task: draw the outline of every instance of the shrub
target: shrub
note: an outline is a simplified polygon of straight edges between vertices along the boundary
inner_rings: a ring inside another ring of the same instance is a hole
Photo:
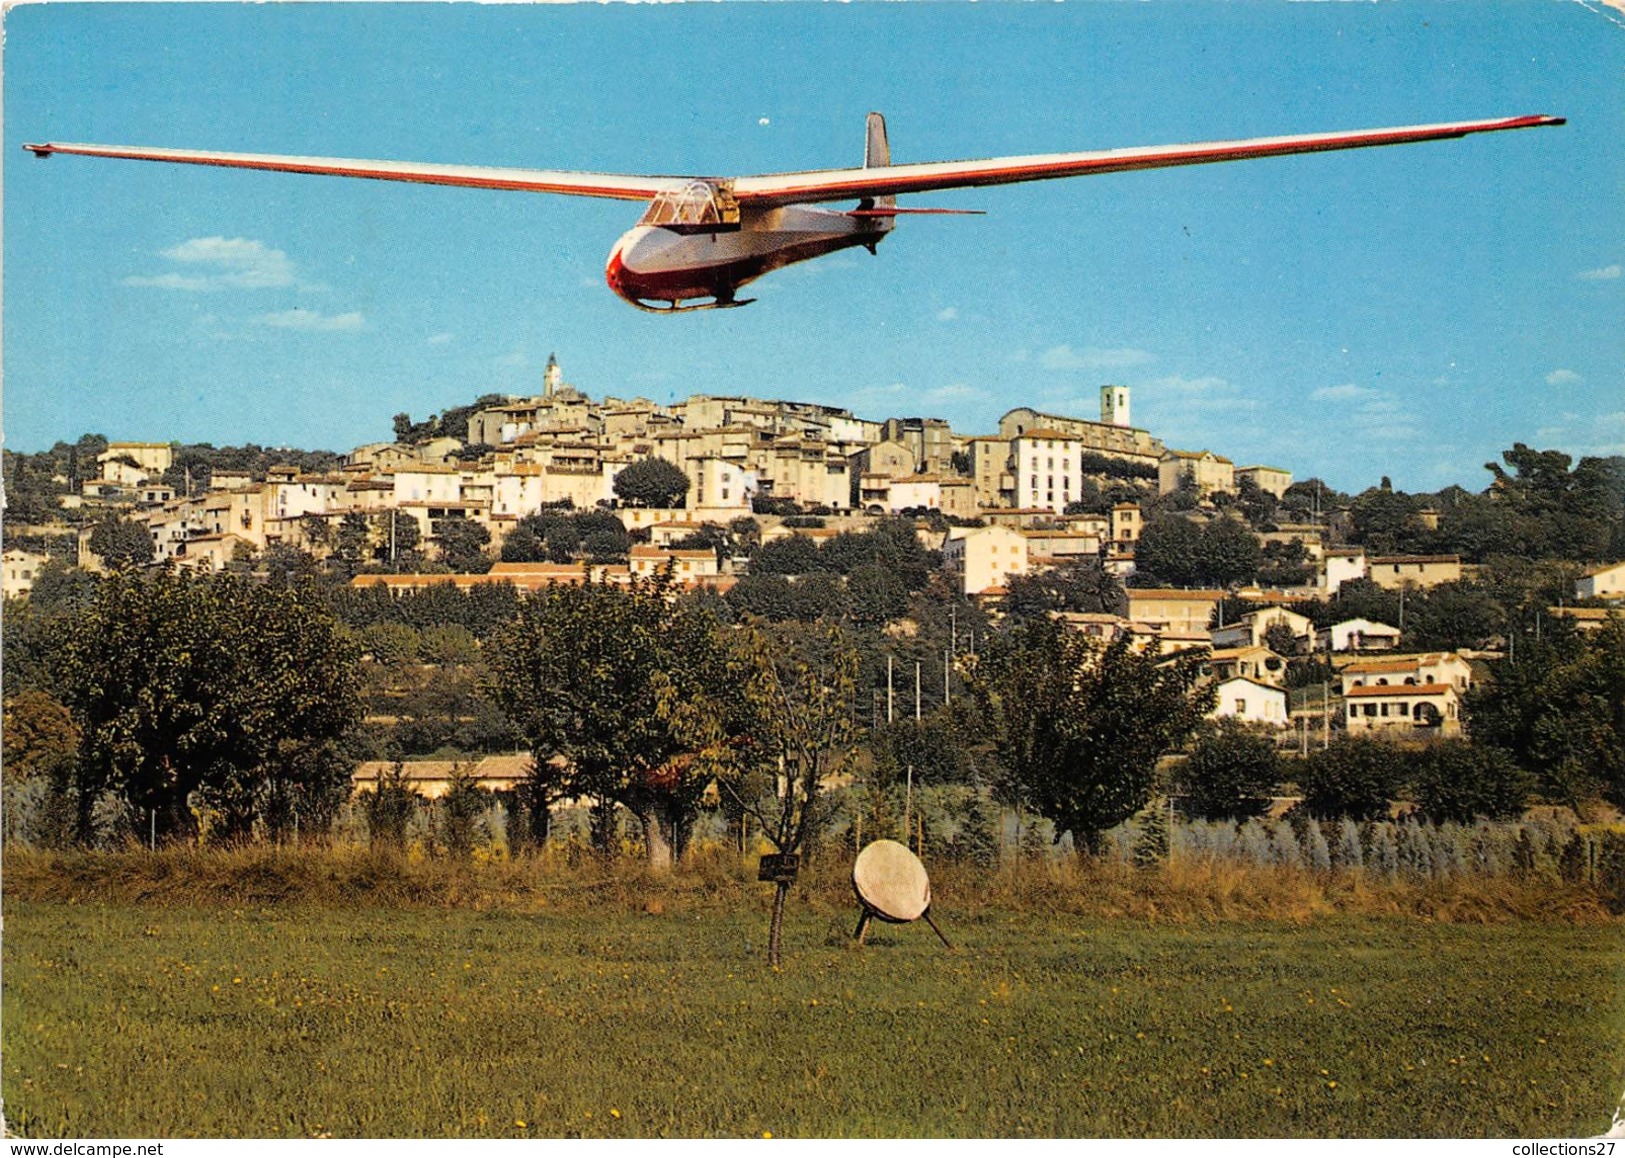
[[[1520,814],[1531,786],[1528,775],[1502,750],[1459,740],[1445,740],[1422,751],[1413,759],[1412,793],[1425,814],[1435,822],[1454,821],[1468,824],[1477,818],[1502,819]]]
[[[1317,871],[1325,871],[1331,868],[1330,850],[1321,826],[1318,822],[1310,821],[1304,828],[1300,836],[1305,860],[1309,867]]]
[[[1271,795],[1279,779],[1280,765],[1273,736],[1266,729],[1231,718],[1202,725],[1188,758],[1177,772],[1182,799],[1181,808],[1187,815],[1212,820],[1224,819],[1241,820],[1260,814],[1268,807]]]
[[[1338,824],[1336,841],[1331,846],[1332,862],[1335,868],[1354,869],[1363,867],[1364,859],[1358,826],[1353,820],[1345,817]]]
[[[973,787],[964,793],[962,805],[957,809],[955,817],[958,827],[950,846],[950,854],[954,859],[984,867],[995,867],[999,859],[1000,843],[997,828],[997,816],[979,787]]]
[[[1399,869],[1408,875],[1420,880],[1430,880],[1434,874],[1434,866],[1431,848],[1431,838],[1427,827],[1412,820],[1408,820],[1397,827],[1397,849]]]
[[[1367,869],[1385,876],[1393,876],[1400,866],[1397,843],[1394,834],[1394,825],[1388,822],[1374,822],[1368,824],[1365,831],[1365,860]]]
[[[1152,868],[1167,861],[1170,848],[1170,838],[1166,800],[1162,798],[1153,798],[1148,807],[1139,817],[1140,831],[1133,847],[1132,859],[1135,866],[1143,869]]]
[[[407,782],[403,764],[397,761],[391,770],[381,776],[374,792],[365,798],[365,808],[372,847],[398,851],[405,847],[407,827],[415,813],[420,796]]]
[[[1392,747],[1378,740],[1361,737],[1338,740],[1328,748],[1312,754],[1304,764],[1301,775],[1305,809],[1318,818],[1349,817],[1358,820],[1375,820],[1387,816],[1391,800],[1397,795],[1403,779],[1401,755]]]
[[[479,787],[470,765],[459,763],[453,765],[446,795],[440,800],[442,821],[441,839],[448,853],[455,858],[462,859],[471,855],[475,844],[483,837],[481,819],[489,803],[490,794]]]

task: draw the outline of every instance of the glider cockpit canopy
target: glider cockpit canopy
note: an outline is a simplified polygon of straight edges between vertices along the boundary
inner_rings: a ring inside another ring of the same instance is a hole
[[[663,228],[679,233],[724,232],[737,231],[740,227],[740,211],[729,182],[695,179],[679,189],[663,191],[656,194],[638,224]]]

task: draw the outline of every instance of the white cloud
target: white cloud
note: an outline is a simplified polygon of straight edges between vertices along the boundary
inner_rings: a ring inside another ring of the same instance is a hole
[[[1557,421],[1537,429],[1536,436],[1540,445],[1559,447],[1573,456],[1605,456],[1625,454],[1625,410],[1599,414],[1563,413]]]
[[[1625,268],[1617,263],[1600,268],[1581,272],[1576,275],[1579,279],[1594,281],[1619,279],[1625,272]]]
[[[1372,398],[1378,395],[1378,391],[1372,388],[1359,386],[1353,383],[1345,383],[1334,386],[1316,388],[1310,395],[1312,400],[1323,401],[1331,401],[1354,400]]]
[[[121,284],[132,287],[171,289],[198,292],[222,288],[210,278],[199,276],[189,276],[176,273],[158,275],[131,275],[124,278]]]
[[[432,345],[441,345],[451,343],[454,339],[454,335],[448,332],[442,332],[430,336],[426,339],[426,343]]]
[[[296,283],[294,266],[283,251],[271,248],[257,240],[241,238],[205,237],[191,239],[160,252],[159,256],[195,271],[187,273],[171,272],[154,275],[134,275],[124,279],[125,285],[202,292],[232,289],[288,288]]]
[[[934,401],[944,401],[978,396],[980,392],[970,385],[962,383],[955,383],[930,390],[926,392],[925,397]]]
[[[1052,370],[1073,370],[1119,368],[1141,365],[1154,360],[1154,355],[1142,350],[1130,348],[1106,348],[1088,347],[1076,352],[1070,345],[1062,344],[1045,350],[1040,357],[1040,363],[1044,368]]]
[[[357,311],[336,315],[325,315],[315,311],[297,308],[263,315],[254,319],[257,323],[280,328],[312,332],[352,332],[365,329],[365,320],[363,314]]]
[[[959,317],[957,307],[949,306],[938,312],[937,319],[944,322],[956,320]]]
[[[1347,420],[1358,428],[1362,438],[1395,441],[1411,440],[1422,434],[1416,417],[1398,402],[1387,395],[1379,396],[1363,402]]]
[[[1555,386],[1577,383],[1583,381],[1582,376],[1571,370],[1564,368],[1559,368],[1546,375],[1545,380],[1548,385]]]

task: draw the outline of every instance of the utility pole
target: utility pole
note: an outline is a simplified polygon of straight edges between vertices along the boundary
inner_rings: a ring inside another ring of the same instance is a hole
[[[912,777],[912,763],[907,768],[904,827],[905,841],[905,847],[909,842],[909,837],[911,833]]]
[[[1330,677],[1333,671],[1331,644],[1331,636],[1328,630],[1327,638],[1326,661],[1327,678],[1323,683],[1323,750],[1329,749],[1330,729],[1330,718],[1329,695]]]
[[[915,718],[917,726],[921,721],[922,717],[921,706],[921,663],[917,659],[916,663],[915,700]]]
[[[894,713],[893,663],[893,657],[888,654],[887,661],[887,724],[893,723]]]

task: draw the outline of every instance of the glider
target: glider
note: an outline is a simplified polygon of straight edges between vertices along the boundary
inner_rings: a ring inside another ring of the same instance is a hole
[[[900,207],[898,195],[1107,173],[1456,138],[1469,134],[1565,124],[1565,118],[1543,115],[1230,141],[943,162],[891,164],[884,117],[868,115],[864,161],[862,167],[727,178],[609,174],[64,143],[24,144],[38,157],[66,154],[605,198],[647,202],[640,222],[616,242],[606,262],[606,282],[619,296],[640,309],[668,313],[745,305],[737,290],[765,274],[791,264],[861,245],[873,253],[901,215],[974,211]],[[853,209],[827,208],[828,203],[856,199]]]

